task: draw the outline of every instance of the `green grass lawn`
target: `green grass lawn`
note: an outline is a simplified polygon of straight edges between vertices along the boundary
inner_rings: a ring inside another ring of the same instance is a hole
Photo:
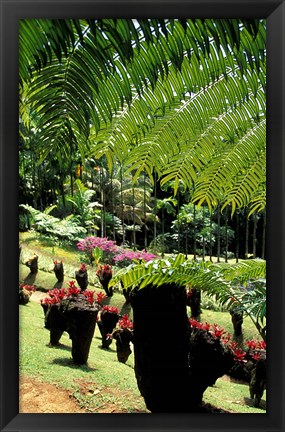
[[[111,412],[147,412],[144,401],[138,389],[134,372],[134,358],[132,353],[126,364],[119,363],[116,354],[115,341],[108,350],[101,349],[101,336],[97,327],[92,341],[87,366],[77,366],[73,363],[71,353],[71,341],[67,333],[63,334],[60,347],[53,348],[49,347],[49,331],[44,328],[44,313],[39,303],[35,301],[36,294],[27,305],[19,307],[20,313],[20,375],[40,380],[43,384],[48,383],[55,384],[60,388],[68,390],[86,412],[106,412],[106,408]],[[56,286],[57,281],[53,272],[53,259],[65,259],[65,276],[63,287],[67,287],[68,281],[74,278],[74,272],[80,265],[80,254],[71,248],[66,250],[58,247],[53,248],[50,243],[42,241],[39,235],[35,233],[23,233],[20,237],[22,244],[22,261],[33,253],[37,253],[39,257],[39,270],[35,277],[31,277],[28,267],[20,263],[20,281],[29,284],[34,284],[38,291],[48,291]],[[248,386],[231,382],[223,377],[216,382],[215,386],[208,388],[204,395],[204,401],[226,411],[237,413],[265,413],[266,391],[263,397],[261,408],[255,408],[251,406]],[[227,312],[220,312],[204,309],[200,320],[219,324],[232,334],[231,315]],[[132,319],[132,312],[130,306],[126,307],[124,298],[120,292],[115,292],[113,297],[105,299],[104,303],[118,307],[120,314],[128,313]],[[249,318],[245,318],[243,326],[244,334],[244,339],[260,339],[257,330]],[[88,272],[90,283],[89,290],[102,291],[96,276],[96,269],[89,267]]]

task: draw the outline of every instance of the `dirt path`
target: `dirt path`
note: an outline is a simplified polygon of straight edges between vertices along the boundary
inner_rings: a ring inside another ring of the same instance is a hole
[[[86,411],[80,408],[76,401],[69,392],[69,391],[61,389],[54,385],[42,382],[33,378],[27,377],[20,377],[19,400],[19,412],[22,413],[85,413]]]

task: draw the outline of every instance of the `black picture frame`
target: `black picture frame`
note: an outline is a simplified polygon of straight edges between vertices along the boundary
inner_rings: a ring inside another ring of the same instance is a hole
[[[284,292],[284,202],[285,189],[284,176],[285,159],[284,154],[284,111],[284,107],[285,6],[282,0],[227,0],[223,1],[207,0],[176,0],[163,1],[153,0],[55,1],[1,0],[1,157],[1,297],[1,431],[96,431],[206,431],[222,430],[233,431],[285,431],[284,418]],[[268,363],[267,414],[170,414],[18,414],[19,381],[18,370],[19,363],[18,348],[19,344],[18,325],[18,239],[18,64],[18,21],[22,18],[86,18],[91,16],[101,18],[106,17],[129,18],[174,18],[178,17],[197,18],[267,18],[267,149],[267,206],[268,210],[267,245],[268,308],[270,317],[268,324]]]

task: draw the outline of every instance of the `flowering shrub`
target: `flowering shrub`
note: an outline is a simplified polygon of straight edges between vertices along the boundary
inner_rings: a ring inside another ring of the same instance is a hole
[[[123,267],[128,265],[132,263],[132,261],[137,260],[139,261],[142,260],[146,262],[158,257],[156,255],[149,253],[143,250],[144,251],[139,251],[123,250],[123,251],[114,257],[114,261],[118,266]]]
[[[85,253],[91,264],[94,259],[93,256],[93,250],[96,248],[102,249],[103,253],[101,259],[104,262],[109,262],[113,263],[113,260],[117,250],[118,249],[114,241],[103,238],[98,237],[90,236],[78,242],[77,245],[77,249]]]
[[[103,312],[105,311],[111,313],[118,314],[119,312],[118,308],[117,308],[113,306],[110,306],[106,305],[102,307],[101,311]]]
[[[128,329],[132,330],[133,328],[133,323],[128,317],[128,315],[124,314],[120,320],[118,322],[118,326],[122,329]]]
[[[96,274],[99,278],[100,279],[111,279],[112,277],[112,267],[110,265],[106,264],[104,265],[100,265],[97,270],[96,273]]]
[[[49,305],[61,303],[62,299],[67,299],[79,295],[77,294],[81,293],[85,296],[87,301],[91,304],[93,304],[94,300],[94,292],[89,290],[81,291],[81,289],[76,287],[74,281],[70,281],[68,284],[68,288],[53,289],[48,292],[48,296],[41,300],[41,304]],[[103,292],[100,297],[104,296]]]
[[[259,341],[249,340],[244,343],[249,348],[245,351],[239,347],[235,341],[231,341],[231,333],[226,333],[224,329],[216,324],[202,323],[192,318],[189,319],[191,327],[195,328],[202,329],[209,332],[213,337],[220,339],[221,342],[229,347],[232,351],[234,355],[234,360],[238,362],[245,363],[249,360],[257,361],[260,357],[261,350],[266,350],[266,343],[263,341]]]

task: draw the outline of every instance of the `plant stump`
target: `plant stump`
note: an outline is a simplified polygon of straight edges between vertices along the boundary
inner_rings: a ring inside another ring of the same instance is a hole
[[[243,312],[235,309],[230,309],[231,318],[233,326],[234,331],[233,336],[234,339],[237,343],[242,344],[243,340],[242,326],[243,322]]]
[[[67,330],[67,323],[66,318],[60,308],[60,305],[56,303],[47,305],[43,303],[41,305],[43,309],[45,316],[45,328],[50,331],[50,339],[49,346],[58,346],[61,337],[63,332]]]
[[[80,364],[86,364],[88,357],[91,344],[95,329],[97,316],[99,309],[99,305],[91,305],[83,294],[79,294],[73,299],[62,300],[62,307],[67,320],[67,331],[72,341],[72,356],[75,363]]]
[[[63,332],[67,331],[72,341],[72,356],[75,363],[80,364],[86,364],[88,359],[91,344],[95,329],[97,316],[99,309],[99,305],[91,305],[83,294],[78,294],[63,300],[59,303],[48,305],[42,304],[45,314],[45,327],[50,330],[50,345],[54,346],[58,344]]]
[[[262,396],[263,396],[264,390],[266,386],[266,351],[262,352],[262,353],[254,366],[251,371],[251,375],[249,384],[250,396],[254,401],[254,405],[255,407],[259,407]]]
[[[100,315],[100,321],[98,321],[98,325],[102,338],[102,347],[104,348],[108,348],[112,342],[112,338],[108,336],[112,333],[119,319],[119,317],[118,313],[112,312],[107,311],[109,310],[102,310],[101,314]]]
[[[24,305],[25,305],[29,302],[31,294],[31,292],[23,288],[20,288],[19,291],[19,304]]]
[[[64,272],[63,263],[62,261],[58,262],[59,261],[54,261],[54,266],[53,270],[57,279],[59,283],[64,281]]]
[[[234,359],[232,351],[229,348],[222,344],[220,340],[204,329],[193,328],[191,334],[190,340],[189,363],[190,371],[189,388],[188,401],[194,410],[201,404],[202,400],[203,394],[208,387],[214,385],[217,379],[227,373],[231,369],[234,364]]]
[[[118,361],[125,364],[129,357],[132,352],[130,346],[130,342],[133,342],[133,330],[127,329],[116,329],[113,333],[113,337],[116,341],[116,347],[117,357]]]
[[[25,265],[30,268],[30,272],[33,274],[36,274],[38,270],[38,256],[36,255],[34,255],[34,257],[29,259],[29,260],[25,262]]]
[[[75,277],[78,284],[82,291],[86,290],[88,286],[88,275],[87,270],[79,270],[75,272]]]
[[[101,285],[105,292],[108,297],[112,297],[113,293],[113,289],[111,286],[109,289],[109,283],[112,278],[112,275],[107,275],[103,277],[98,277]]]
[[[184,290],[173,284],[166,284],[159,287],[149,286],[139,290],[134,290],[131,295],[131,304],[133,309],[135,373],[139,390],[144,398],[147,407],[151,412],[164,413],[178,413],[189,412],[189,378],[188,358],[189,346],[190,327],[186,311],[186,295]]]

